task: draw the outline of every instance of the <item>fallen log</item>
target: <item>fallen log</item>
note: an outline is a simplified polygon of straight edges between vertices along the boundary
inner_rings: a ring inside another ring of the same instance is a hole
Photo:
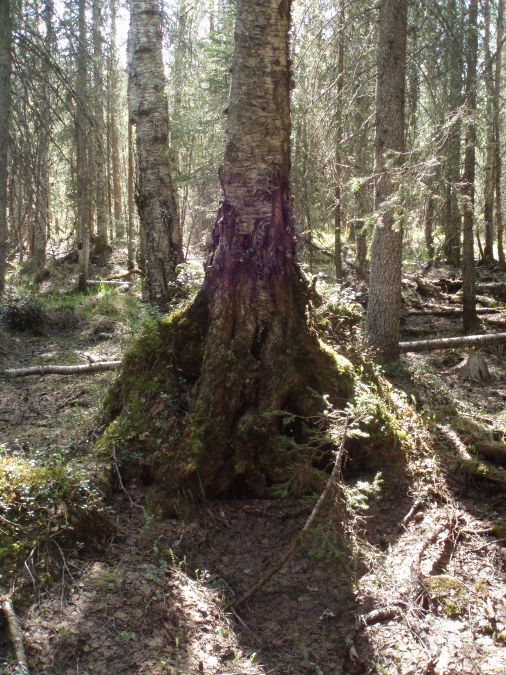
[[[402,342],[399,345],[401,352],[415,352],[457,348],[460,347],[478,347],[484,345],[497,344],[502,342],[506,342],[506,332],[504,333],[499,333],[445,338],[441,338],[426,340]]]
[[[18,377],[34,375],[61,374],[61,375],[86,373],[104,371],[115,369],[121,364],[121,361],[105,361],[86,364],[81,364],[65,366],[52,365],[44,366],[37,366],[22,368],[6,369],[0,372],[0,376],[7,377]]]
[[[27,660],[22,637],[22,633],[19,621],[15,613],[12,602],[12,597],[8,594],[4,594],[0,599],[0,603],[5,615],[6,616],[10,634],[14,648],[16,659],[18,663],[18,668],[14,672],[19,673],[19,675],[28,675],[29,672],[27,664]]]
[[[132,282],[123,280],[87,280],[86,284],[89,286],[98,286],[103,285],[108,286],[123,287],[127,287],[131,286]]]
[[[463,312],[462,307],[453,307],[445,305],[429,305],[422,308],[414,308],[408,309],[406,313],[409,316],[416,315],[451,316],[461,316]],[[476,314],[481,315],[499,313],[506,311],[506,307],[476,307]]]

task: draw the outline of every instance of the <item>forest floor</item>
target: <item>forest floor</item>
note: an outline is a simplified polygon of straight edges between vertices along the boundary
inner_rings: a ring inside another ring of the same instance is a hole
[[[474,456],[481,443],[504,442],[506,434],[506,362],[503,345],[482,349],[492,379],[484,383],[469,380],[458,366],[467,357],[464,349],[407,355],[385,375],[413,401],[413,409],[406,405],[406,430],[416,427],[419,438],[402,476],[385,477],[382,487],[374,475],[349,474],[347,481],[357,497],[345,538],[330,509],[318,521],[305,545],[253,599],[236,610],[225,605],[245,592],[280,558],[309,515],[315,499],[285,499],[208,502],[188,508],[179,518],[157,520],[144,505],[145,489],[133,476],[118,484],[110,506],[116,529],[90,547],[69,551],[62,549],[52,557],[49,582],[42,583],[30,570],[30,559],[22,564],[25,593],[21,617],[22,634],[31,672],[56,675],[88,673],[131,674],[334,674],[398,673],[403,675],[506,674],[506,483],[481,477],[473,477],[462,470],[462,462]],[[2,380],[0,402],[1,454],[59,453],[65,460],[92,447],[96,435],[101,399],[114,374],[108,372],[83,375],[52,375]],[[27,331],[4,331],[0,358],[1,368],[53,363],[82,363],[119,358],[135,329],[135,286],[124,294],[103,286],[36,336]],[[459,317],[409,313],[432,302],[447,307],[451,297],[411,278],[405,282],[404,338],[459,335]],[[0,625],[0,673],[16,673],[5,620]],[[73,284],[67,268],[41,285]],[[432,284],[451,275],[449,269],[436,269],[423,278]],[[116,274],[121,268],[111,265],[95,270],[97,277]],[[489,315],[495,321],[506,321],[506,312]],[[197,265],[186,271],[198,283]]]

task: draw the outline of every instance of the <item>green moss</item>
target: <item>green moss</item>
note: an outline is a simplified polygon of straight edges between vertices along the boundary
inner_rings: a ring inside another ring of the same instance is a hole
[[[38,552],[35,558],[38,574],[45,563],[44,553],[50,552],[55,541],[61,548],[73,550],[78,541],[96,542],[113,530],[105,500],[106,496],[105,488],[109,485],[108,467],[102,464],[92,467],[69,461],[59,452],[34,453],[29,459],[21,455],[10,454],[4,449],[0,449],[0,513],[2,517],[2,536],[0,542],[0,585],[11,585],[17,577],[25,561],[32,552]],[[60,557],[60,553],[55,547],[52,553]]]
[[[470,460],[465,460],[461,463],[461,467],[464,472],[475,477],[485,479],[494,483],[503,490],[506,489],[506,471],[498,468],[493,467],[487,463],[476,460],[468,459]]]
[[[454,618],[459,616],[465,612],[467,607],[467,594],[463,582],[456,578],[449,575],[435,575],[425,580],[425,585],[431,597],[431,601],[449,618]]]
[[[492,524],[489,529],[490,533],[500,539],[506,539],[506,520],[501,521],[497,521]]]

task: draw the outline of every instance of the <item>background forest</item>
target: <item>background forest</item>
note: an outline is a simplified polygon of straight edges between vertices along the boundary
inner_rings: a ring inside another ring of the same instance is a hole
[[[10,673],[297,674],[487,674],[506,673],[506,408],[506,275],[503,216],[506,103],[503,73],[504,0],[381,0],[292,0],[17,0],[0,0],[0,672]]]

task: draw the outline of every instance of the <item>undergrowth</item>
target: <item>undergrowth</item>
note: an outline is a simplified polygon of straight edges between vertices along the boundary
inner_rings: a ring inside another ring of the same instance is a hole
[[[106,501],[108,481],[103,471],[94,472],[90,467],[90,458],[85,458],[81,461],[70,460],[67,454],[55,448],[49,448],[35,452],[13,451],[1,444],[0,454],[0,586],[5,590],[17,589],[28,582],[38,589],[50,580],[54,570],[65,563],[65,555],[76,552],[85,544],[99,544],[101,539],[111,531],[112,523]]]

